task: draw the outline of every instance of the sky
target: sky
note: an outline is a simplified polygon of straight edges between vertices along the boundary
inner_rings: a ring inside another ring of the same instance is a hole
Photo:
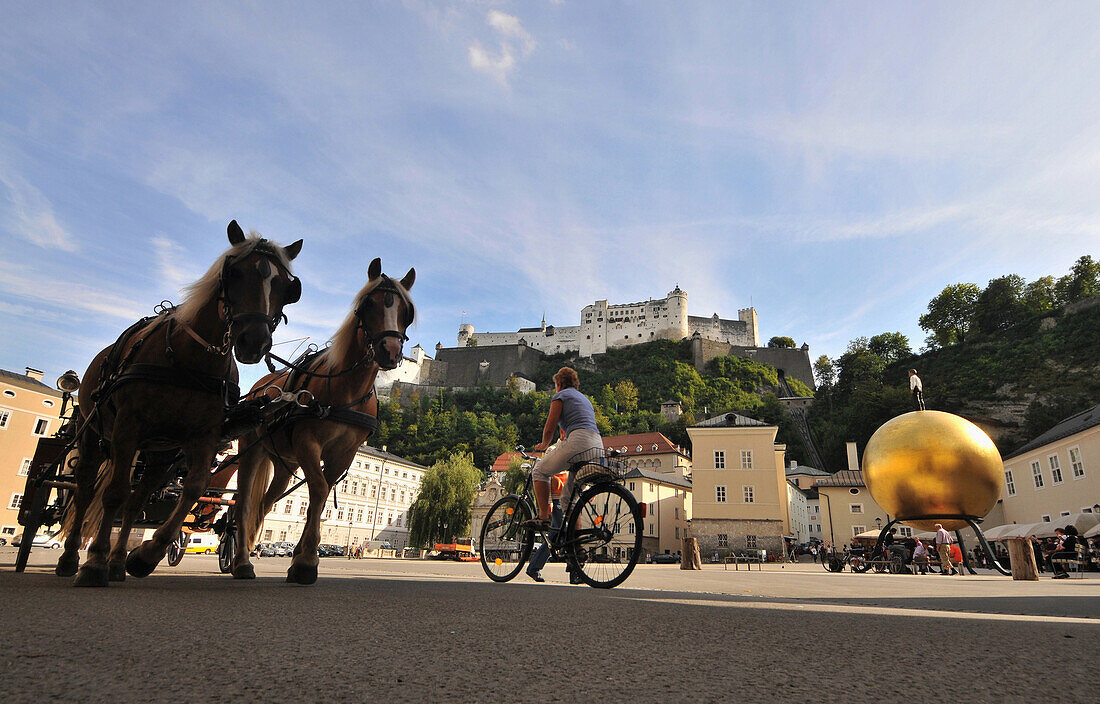
[[[82,373],[92,356],[163,299],[172,300],[228,246],[224,229],[232,218],[282,244],[305,238],[296,266],[304,293],[275,337],[284,356],[305,339],[322,344],[342,320],[374,257],[396,278],[415,266],[418,319],[408,344],[453,346],[463,319],[480,331],[507,331],[538,324],[577,325],[582,307],[600,298],[623,303],[662,297],[677,284],[688,292],[691,315],[736,317],[738,308],[756,306],[762,340],[781,334],[809,344],[811,356],[841,354],[851,338],[898,330],[920,347],[919,316],[944,285],[1017,273],[1027,278],[1064,274],[1080,254],[1100,255],[1100,7],[1092,3],[714,2],[411,1],[336,3],[14,3],[5,7],[0,39],[0,368],[43,368],[49,381],[70,367]]]

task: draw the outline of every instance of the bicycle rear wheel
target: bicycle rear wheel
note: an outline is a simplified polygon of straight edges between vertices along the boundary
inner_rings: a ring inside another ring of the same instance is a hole
[[[497,501],[489,510],[482,526],[479,546],[481,563],[488,577],[497,582],[507,582],[517,575],[529,558],[534,543],[534,530],[523,526],[523,522],[533,517],[532,511],[526,502],[516,495],[508,495]]]
[[[623,582],[632,572],[640,557],[644,525],[641,507],[631,493],[618,484],[607,482],[591,486],[580,495],[573,507],[566,525],[565,551],[575,574],[590,586],[598,588],[612,588]]]

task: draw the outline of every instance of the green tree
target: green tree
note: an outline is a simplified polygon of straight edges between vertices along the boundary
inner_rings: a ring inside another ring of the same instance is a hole
[[[785,336],[775,336],[770,339],[767,345],[770,348],[795,348],[796,344],[793,338]]]
[[[1008,328],[1020,322],[1026,313],[1026,306],[1023,301],[1026,283],[1022,277],[1012,274],[991,280],[975,301],[973,327],[980,333],[987,334]]]
[[[1055,281],[1053,277],[1048,275],[1040,278],[1026,285],[1022,299],[1023,304],[1028,311],[1041,312],[1052,310],[1056,304],[1056,298]]]
[[[521,466],[525,461],[520,455],[515,455],[511,459],[507,468],[504,473],[502,484],[505,493],[518,493],[523,489],[528,471]]]
[[[472,454],[458,452],[436,462],[424,475],[418,497],[409,510],[409,522],[410,542],[417,547],[426,547],[436,542],[451,543],[456,538],[465,536],[470,524],[472,503],[476,495],[482,474],[474,467]]]
[[[618,409],[619,413],[632,413],[637,410],[638,404],[638,388],[628,379],[618,382],[614,388],[613,397]]]
[[[1055,286],[1058,302],[1061,305],[1072,303],[1092,296],[1100,294],[1100,263],[1093,260],[1091,256],[1085,255],[1077,260],[1068,275],[1059,278]]]
[[[836,380],[836,370],[833,362],[827,355],[822,355],[813,363],[813,372],[816,380],[819,387],[828,387],[833,385]]]
[[[887,332],[871,337],[867,344],[868,350],[878,356],[888,364],[912,356],[908,337],[899,332]]]
[[[965,341],[973,319],[976,301],[981,292],[977,285],[969,283],[960,283],[947,286],[928,305],[928,312],[919,318],[920,327],[931,334],[927,341],[931,348],[944,347]]]

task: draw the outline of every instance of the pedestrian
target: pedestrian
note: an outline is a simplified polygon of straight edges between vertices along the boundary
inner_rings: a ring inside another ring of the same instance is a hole
[[[1056,548],[1048,557],[1048,564],[1053,574],[1053,579],[1063,579],[1069,576],[1061,560],[1077,560],[1077,539],[1078,532],[1074,526],[1070,525],[1055,531],[1059,538]]]
[[[943,575],[962,574],[962,572],[956,569],[951,556],[951,551],[950,547],[953,542],[949,532],[945,530],[940,523],[935,524],[936,532],[936,544],[941,563],[941,572]]]
[[[813,563],[817,563],[818,553],[818,548],[816,544],[811,546],[810,551]]]
[[[925,410],[922,382],[915,369],[908,369],[911,394],[914,406],[914,410],[919,411]]]
[[[920,574],[925,575],[928,573],[929,558],[929,553],[928,549],[921,540],[917,538],[914,550],[913,565],[916,566]]]
[[[891,528],[883,539],[883,549],[886,557],[899,557],[903,566],[908,558],[908,552],[904,545],[896,542],[896,535],[897,531],[895,528]]]

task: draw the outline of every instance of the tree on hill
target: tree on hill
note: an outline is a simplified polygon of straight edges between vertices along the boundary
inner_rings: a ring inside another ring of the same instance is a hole
[[[638,404],[638,389],[628,378],[616,384],[613,393],[613,397],[617,407],[617,411],[621,413],[632,413],[637,410]]]
[[[1022,302],[1027,310],[1035,312],[1042,312],[1052,310],[1057,304],[1057,296],[1055,288],[1055,279],[1048,275],[1040,278],[1026,285],[1022,298]]]
[[[836,369],[831,359],[826,355],[822,355],[813,363],[813,372],[816,380],[819,387],[827,387],[833,385],[836,380]]]
[[[457,538],[464,537],[470,526],[472,503],[476,495],[482,474],[474,465],[472,455],[465,453],[456,453],[434,464],[424,475],[418,497],[410,508],[408,524],[411,544],[420,547],[427,547],[436,542],[451,543]]]
[[[978,333],[987,334],[1008,328],[1019,323],[1027,313],[1024,298],[1026,283],[1023,277],[1013,274],[996,278],[990,281],[987,286],[978,296],[974,304],[973,327]]]
[[[931,334],[926,341],[930,348],[943,347],[961,342],[967,338],[973,318],[975,305],[982,290],[974,284],[968,283],[958,283],[946,287],[928,304],[928,312],[919,318],[920,327]]]
[[[908,338],[900,332],[890,332],[873,336],[868,340],[867,349],[882,359],[886,363],[894,362],[912,356]]]
[[[1071,269],[1070,273],[1058,279],[1055,285],[1057,299],[1060,305],[1064,305],[1076,302],[1092,296],[1100,294],[1100,262],[1094,261],[1090,255],[1084,255],[1077,260]]]
[[[796,346],[794,339],[786,336],[775,336],[770,339],[767,345],[770,348],[795,348]]]

